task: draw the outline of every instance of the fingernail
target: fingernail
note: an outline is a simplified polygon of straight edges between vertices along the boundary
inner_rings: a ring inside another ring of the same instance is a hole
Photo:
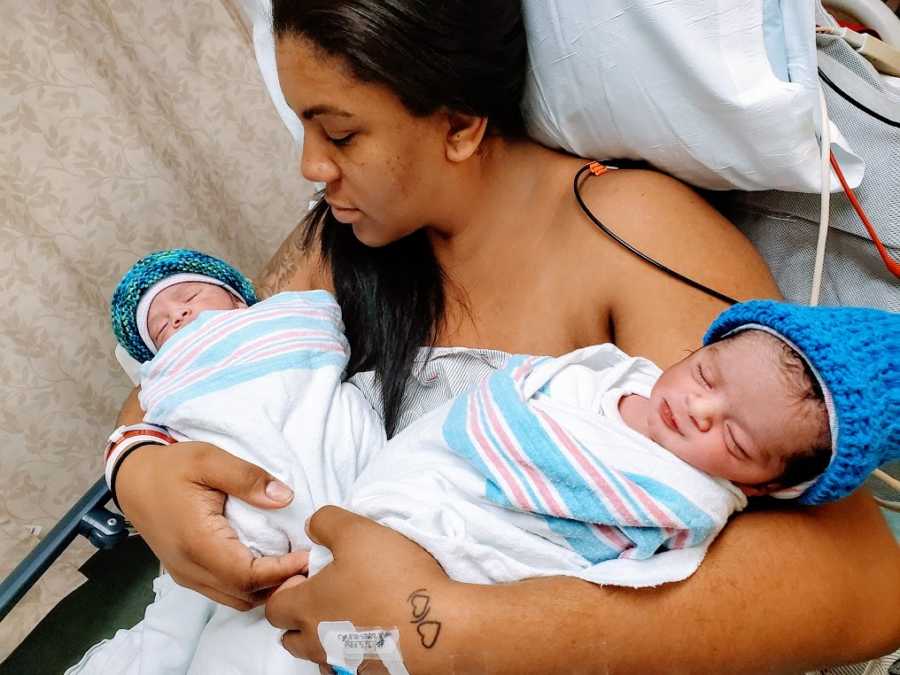
[[[292,490],[282,482],[275,480],[268,482],[265,491],[267,496],[274,501],[281,503],[286,503],[292,500],[293,494]]]

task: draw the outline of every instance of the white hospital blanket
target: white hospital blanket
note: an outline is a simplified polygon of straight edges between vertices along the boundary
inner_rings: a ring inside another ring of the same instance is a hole
[[[230,497],[226,504],[226,514],[243,543],[262,554],[277,554],[310,547],[304,531],[305,520],[321,505],[341,503],[370,455],[386,442],[381,420],[358,390],[340,381],[350,355],[337,303],[326,291],[280,293],[247,309],[204,313],[165,343],[154,358],[142,366],[140,399],[146,421],[168,427],[179,440],[207,441],[268,471],[293,488],[296,497],[285,509],[262,511]]]
[[[644,359],[629,358],[611,344],[583,349],[558,359],[516,357],[468,393],[420,420],[393,439],[366,467],[353,489],[349,508],[397,530],[426,548],[454,579],[475,583],[504,582],[538,576],[573,575],[598,583],[640,587],[684,579],[698,567],[710,543],[733,512],[746,506],[746,497],[729,482],[703,474],[624,424],[618,412],[618,401],[626,392],[648,396],[660,369]],[[317,567],[327,560],[327,552],[317,546],[313,562]]]

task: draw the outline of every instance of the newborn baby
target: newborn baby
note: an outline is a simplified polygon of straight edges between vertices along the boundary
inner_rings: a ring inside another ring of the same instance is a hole
[[[134,441],[149,437],[163,441],[190,440],[211,442],[241,458],[259,464],[293,489],[296,497],[287,509],[265,512],[229,498],[225,513],[242,542],[261,556],[307,547],[303,521],[321,505],[343,501],[370,452],[385,444],[383,424],[359,391],[340,382],[349,354],[338,307],[326,292],[285,293],[258,303],[251,283],[232,265],[197,251],[178,249],[153,253],[137,262],[118,285],[111,306],[114,331],[120,344],[140,363],[140,400],[146,423],[114,433],[106,474],[114,487],[114,468]]]

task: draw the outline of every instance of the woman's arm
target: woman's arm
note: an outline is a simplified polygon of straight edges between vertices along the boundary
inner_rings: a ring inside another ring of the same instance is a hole
[[[184,442],[166,446],[145,446],[130,454],[120,466],[116,482],[118,500],[126,516],[134,525],[174,579],[181,585],[191,588],[216,601],[241,610],[260,604],[268,594],[266,590],[276,586],[289,577],[306,571],[306,552],[294,552],[282,556],[256,558],[237,538],[224,515],[225,496],[231,495],[260,508],[275,509],[288,505],[293,496],[289,488],[261,469],[241,460],[210,444],[194,442]]]
[[[401,650],[406,667],[413,675],[582,673],[667,674],[671,673],[792,674],[827,665],[862,660],[890,652],[900,644],[900,573],[894,540],[884,530],[882,518],[867,495],[857,494],[841,503],[803,511],[744,514],[726,528],[692,578],[650,589],[602,587],[577,579],[556,577],[489,586],[452,583],[429,554],[395,531],[335,507],[322,508],[308,523],[312,538],[333,550],[334,562],[308,581],[284,584],[267,602],[267,618],[277,627],[289,630],[282,643],[297,657],[325,663],[316,628],[321,621],[351,620],[358,628],[399,628]],[[865,568],[856,571],[841,561],[847,550],[846,529],[858,528],[877,535],[853,540],[863,548],[855,553]],[[416,621],[426,601],[431,625],[421,631]],[[893,591],[886,596],[870,581],[874,576]],[[823,558],[831,560],[822,571]]]
[[[126,399],[121,409],[117,418],[116,426],[130,425],[139,423],[143,420],[144,412],[140,406],[139,395],[140,391],[140,387],[135,387]]]
[[[844,502],[812,511],[754,513],[738,517],[717,540],[697,572],[684,582],[646,590],[595,587],[570,580],[533,580],[517,588],[500,586],[485,590],[479,601],[484,635],[489,625],[505,627],[498,640],[516,638],[518,670],[494,670],[495,662],[484,672],[561,672],[566,657],[574,663],[594,663],[592,672],[653,673],[797,673],[828,665],[858,661],[888,653],[900,644],[900,566],[895,545],[870,497],[859,493]],[[560,631],[550,647],[539,648],[540,631],[528,628],[540,618],[540,608],[551,594],[557,598],[552,618],[544,621]],[[513,604],[526,614],[513,625],[501,621],[500,607]],[[871,535],[848,540],[846,535],[856,527]],[[467,596],[455,602],[466,602],[481,589],[470,588]],[[862,547],[847,560],[847,548],[855,545]],[[527,665],[544,659],[543,668]]]
[[[176,581],[224,604],[240,609],[246,609],[261,602],[267,594],[265,590],[306,569],[306,554],[301,552],[277,557],[256,558],[237,539],[223,515],[226,493],[261,508],[281,508],[291,502],[290,490],[266,472],[211,445],[203,443],[179,443],[171,446],[144,446],[129,454],[119,467],[116,479],[117,498],[123,510]],[[282,291],[321,287],[325,276],[317,262],[319,257],[309,255],[300,247],[301,235],[299,225],[267,265],[258,289],[261,298]],[[132,424],[142,421],[144,414],[135,388],[124,403],[116,424]]]

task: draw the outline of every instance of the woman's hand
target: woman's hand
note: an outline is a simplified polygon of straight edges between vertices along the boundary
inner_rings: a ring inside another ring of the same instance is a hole
[[[287,506],[294,497],[289,488],[258,467],[243,461],[210,444],[195,442],[185,442],[169,446],[145,446],[128,456],[119,469],[116,484],[118,499],[127,518],[133,523],[176,582],[199,592],[215,601],[240,610],[246,610],[264,601],[270,589],[292,576],[306,572],[307,552],[297,552],[275,557],[256,557],[239,541],[223,515],[226,493],[260,508],[273,509]]]
[[[325,654],[318,637],[318,624],[323,621],[351,621],[359,630],[368,628],[400,629],[400,652],[409,672],[437,672],[434,662],[444,659],[451,631],[446,624],[451,618],[452,583],[431,555],[402,535],[370,520],[331,505],[317,511],[306,526],[310,539],[331,549],[334,561],[308,580],[299,578],[289,580],[272,594],[266,605],[266,617],[274,627],[287,629],[282,644],[293,656],[325,665]]]

